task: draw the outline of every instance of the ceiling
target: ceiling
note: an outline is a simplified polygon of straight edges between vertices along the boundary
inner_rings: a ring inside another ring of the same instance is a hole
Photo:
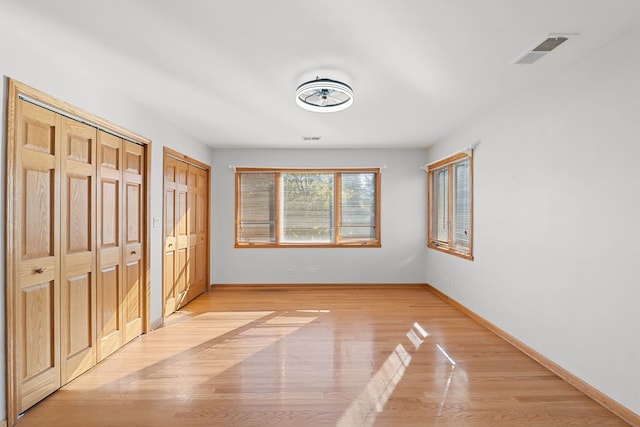
[[[264,148],[278,147],[353,148],[425,147],[453,132],[464,121],[546,79],[640,23],[640,3],[636,0],[366,0],[225,0],[27,0],[11,2],[12,10],[46,34],[40,42],[73,60],[81,57],[84,71],[96,79],[123,90],[129,97],[198,140],[213,147]],[[354,106],[337,113],[315,113],[301,109],[295,102],[295,89],[300,83],[317,77],[342,80],[354,89]],[[553,33],[578,34],[533,65],[514,65],[513,62]],[[303,138],[321,137],[310,142]]]

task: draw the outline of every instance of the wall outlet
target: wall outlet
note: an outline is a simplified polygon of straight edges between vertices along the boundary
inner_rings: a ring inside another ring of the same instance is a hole
[[[295,271],[294,267],[291,267],[287,269],[287,274],[293,274]]]
[[[318,271],[316,267],[309,267],[308,271],[310,272],[308,273],[317,273],[317,271]]]

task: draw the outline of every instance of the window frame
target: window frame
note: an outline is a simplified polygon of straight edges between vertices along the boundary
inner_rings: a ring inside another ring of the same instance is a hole
[[[374,167],[368,168],[273,168],[251,167],[235,167],[235,207],[234,248],[330,248],[334,247],[347,248],[359,247],[364,248],[381,248],[381,221],[380,217],[381,209],[381,168]],[[329,243],[295,242],[281,242],[281,235],[282,221],[281,217],[282,183],[282,174],[290,174],[293,173],[326,174],[334,174],[333,183],[334,187],[333,202],[333,229],[334,241]],[[239,241],[239,232],[241,221],[241,205],[240,182],[242,173],[275,173],[275,181],[274,203],[275,209],[275,242],[247,242]],[[374,173],[375,193],[375,221],[373,226],[375,231],[375,237],[368,239],[341,238],[342,188],[342,180],[341,175],[350,173]]]
[[[428,231],[427,242],[427,247],[469,260],[473,260],[473,153],[459,152],[431,164],[427,166],[428,190],[428,222],[427,227]],[[456,249],[455,244],[455,228],[454,226],[456,213],[455,210],[455,202],[457,198],[455,180],[454,166],[468,160],[469,164],[469,247],[468,252]],[[438,219],[433,214],[433,208],[436,179],[434,179],[435,174],[444,169],[448,169],[447,196],[447,231],[448,237],[446,242],[438,239],[435,235],[435,223]]]

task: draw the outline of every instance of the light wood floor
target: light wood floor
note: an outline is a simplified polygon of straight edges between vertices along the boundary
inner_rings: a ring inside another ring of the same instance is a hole
[[[29,411],[19,421],[17,426],[350,426],[539,426],[570,425],[618,426],[627,424],[421,286],[319,286],[217,287],[168,319],[167,325],[133,342]]]

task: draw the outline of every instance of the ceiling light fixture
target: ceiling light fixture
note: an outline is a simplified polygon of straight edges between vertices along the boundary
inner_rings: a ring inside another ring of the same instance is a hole
[[[334,80],[316,77],[316,79],[304,83],[299,86],[296,91],[296,103],[301,107],[308,110],[318,112],[332,112],[341,111],[351,106],[353,102],[353,92],[350,86],[344,83]]]

